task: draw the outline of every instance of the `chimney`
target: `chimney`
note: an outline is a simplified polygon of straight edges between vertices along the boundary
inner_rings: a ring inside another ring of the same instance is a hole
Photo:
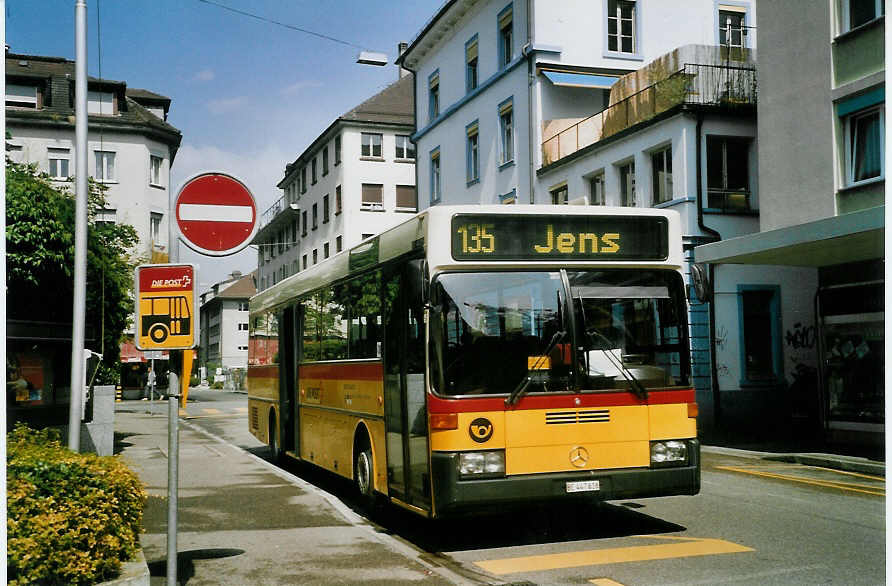
[[[401,57],[408,47],[408,42],[399,42],[398,47],[397,58]],[[408,70],[399,65],[399,80],[412,73]]]
[[[236,271],[238,270],[231,272],[232,279],[235,280],[239,279],[243,276],[242,275],[241,271]]]

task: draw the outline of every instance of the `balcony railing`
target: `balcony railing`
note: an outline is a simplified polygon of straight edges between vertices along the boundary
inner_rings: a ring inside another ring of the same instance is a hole
[[[556,134],[543,143],[543,167],[551,164],[585,147],[605,139],[637,124],[648,120],[681,104],[690,104],[729,107],[752,106],[756,105],[757,89],[755,68],[718,65],[686,64],[683,68],[661,80]]]
[[[258,228],[262,228],[271,222],[276,216],[284,211],[288,205],[287,196],[283,196],[265,211],[263,213],[260,219],[260,223]]]

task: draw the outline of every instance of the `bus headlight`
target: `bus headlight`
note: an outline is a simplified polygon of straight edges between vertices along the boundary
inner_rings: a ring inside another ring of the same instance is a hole
[[[505,453],[502,449],[493,451],[465,452],[459,453],[459,473],[463,476],[502,476],[505,472]]]
[[[666,440],[651,442],[651,465],[657,467],[665,466],[682,465],[687,461],[687,442],[676,440]]]

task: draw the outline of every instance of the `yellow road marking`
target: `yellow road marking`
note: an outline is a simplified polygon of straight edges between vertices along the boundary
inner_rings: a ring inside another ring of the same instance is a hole
[[[885,478],[878,476],[855,472],[835,469],[824,467],[799,464],[756,465],[754,464],[738,464],[733,468],[761,470],[793,470],[800,469],[819,470],[829,472],[836,474],[864,478],[881,482],[885,482]],[[729,467],[718,466],[718,468],[727,468]]]
[[[776,479],[785,480],[818,486],[834,488],[841,490],[881,496],[885,496],[885,489],[862,484],[848,483],[836,481],[832,481],[809,479],[794,476],[778,474],[747,468],[727,466],[718,466],[715,468],[729,471]],[[861,475],[867,478],[876,478],[867,476]]]
[[[235,409],[235,411],[240,412],[248,412],[248,408],[246,407],[239,407]]]
[[[217,409],[213,408],[204,408],[201,410],[205,413],[212,414],[217,414],[221,413],[221,411]]]
[[[598,578],[589,580],[590,584],[594,584],[597,586],[624,586],[624,585],[611,579],[607,578]]]
[[[187,410],[183,408],[179,408],[179,414],[180,416],[184,416],[188,415]]]
[[[647,546],[637,546],[540,555],[474,562],[476,565],[489,572],[498,575],[569,568],[574,567],[632,562],[755,551],[751,548],[719,539],[654,536],[636,536],[640,538],[665,539],[675,539],[681,542]]]

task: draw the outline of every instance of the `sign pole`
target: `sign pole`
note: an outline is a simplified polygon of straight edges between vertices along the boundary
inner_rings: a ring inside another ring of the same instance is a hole
[[[167,585],[172,586],[177,585],[177,544],[178,482],[178,463],[179,455],[178,432],[179,386],[177,373],[183,352],[179,350],[170,350],[170,366],[168,396],[169,433],[168,442],[168,498],[167,569]]]

